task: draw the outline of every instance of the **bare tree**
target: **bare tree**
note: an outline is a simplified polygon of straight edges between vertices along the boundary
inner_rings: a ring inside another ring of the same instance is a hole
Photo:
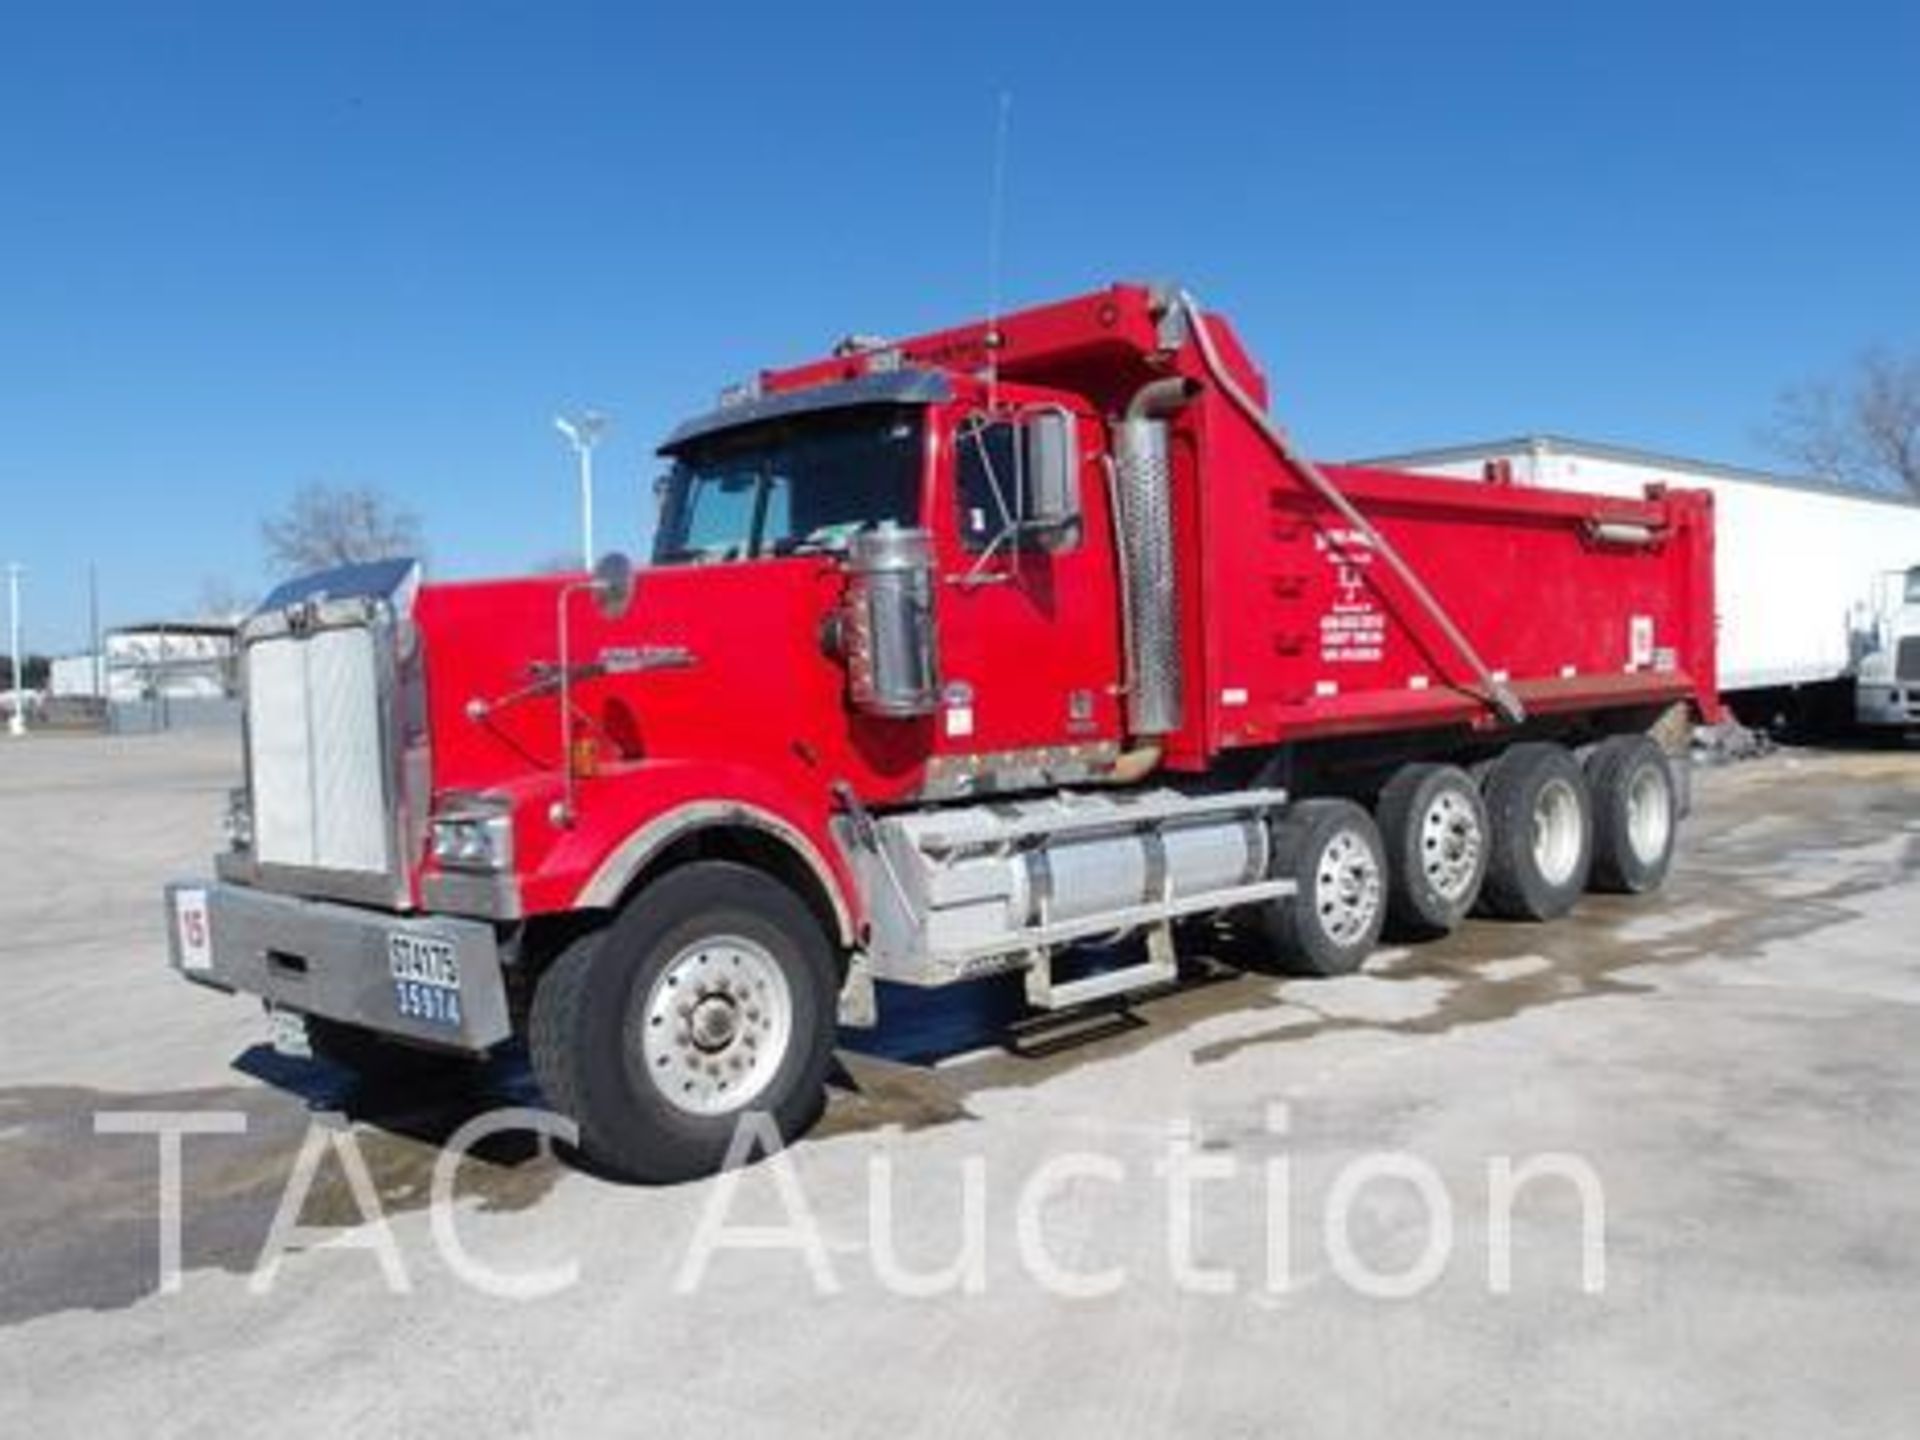
[[[1920,352],[1902,355],[1877,347],[1862,354],[1842,383],[1816,382],[1795,387],[1781,394],[1772,423],[1762,437],[1776,453],[1818,476],[1856,487],[1901,491],[1920,498]]]
[[[252,597],[226,577],[208,576],[201,580],[196,608],[197,617],[205,620],[220,622],[232,621],[247,614],[253,607]]]
[[[303,486],[282,515],[262,521],[261,531],[270,571],[287,577],[345,564],[422,553],[422,535],[418,517],[394,506],[386,497],[369,488],[341,488],[314,483]]]

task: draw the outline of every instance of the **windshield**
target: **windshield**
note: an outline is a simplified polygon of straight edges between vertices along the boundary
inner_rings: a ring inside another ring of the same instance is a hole
[[[842,549],[858,530],[888,521],[904,526],[917,525],[923,425],[920,409],[888,405],[856,407],[725,431],[689,445],[678,454],[664,482],[663,506],[654,555],[655,564],[699,563]]]

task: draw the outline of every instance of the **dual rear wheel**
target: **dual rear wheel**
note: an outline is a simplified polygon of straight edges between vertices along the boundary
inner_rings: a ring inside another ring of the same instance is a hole
[[[1510,919],[1543,921],[1563,915],[1587,889],[1639,894],[1659,888],[1671,863],[1679,808],[1673,772],[1665,753],[1650,737],[1634,733],[1604,739],[1579,758],[1564,746],[1547,742],[1519,742],[1473,772],[1449,764],[1409,763],[1390,776],[1371,813],[1351,800],[1319,799],[1297,803],[1274,828],[1274,874],[1295,880],[1296,895],[1262,907],[1261,924],[1278,959],[1301,974],[1334,975],[1356,970],[1384,933],[1401,940],[1446,935],[1473,911]]]
[[[1449,932],[1469,913],[1481,891],[1489,863],[1489,830],[1486,806],[1477,783],[1466,771],[1454,765],[1418,763],[1404,766],[1391,777],[1378,798],[1374,814],[1390,851],[1389,928],[1395,939],[1432,938]]]

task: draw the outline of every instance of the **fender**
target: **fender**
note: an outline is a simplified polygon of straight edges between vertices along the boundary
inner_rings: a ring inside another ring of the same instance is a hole
[[[841,944],[851,947],[856,939],[852,914],[846,900],[847,889],[835,868],[800,828],[770,811],[742,801],[706,800],[685,803],[645,822],[605,857],[579,892],[575,902],[577,908],[611,908],[630,883],[670,844],[702,829],[720,826],[744,826],[759,830],[786,845],[806,865],[831,903]]]

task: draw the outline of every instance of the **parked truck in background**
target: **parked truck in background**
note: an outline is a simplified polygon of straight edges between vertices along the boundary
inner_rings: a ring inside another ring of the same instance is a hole
[[[1855,715],[1859,724],[1911,732],[1920,731],[1920,564],[1880,575],[1867,609],[1867,620],[1855,682]]]
[[[1704,490],[1715,496],[1717,605],[1721,621],[1719,679],[1722,696],[1742,720],[1759,727],[1781,720],[1811,726],[1849,725],[1920,730],[1920,500],[1558,436],[1530,436],[1405,453],[1359,463],[1473,480],[1634,496],[1660,483]]]
[[[168,887],[173,963],[189,980],[265,999],[280,1037],[364,1070],[477,1056],[522,1036],[549,1104],[575,1121],[599,1164],[648,1180],[694,1176],[720,1164],[741,1114],[764,1111],[790,1137],[821,1112],[836,1024],[875,1024],[878,981],[934,987],[1019,971],[1032,1006],[1061,1010],[1171,981],[1184,920],[1212,916],[1245,927],[1277,964],[1320,976],[1353,970],[1382,935],[1440,935],[1474,909],[1530,921],[1557,917],[1590,888],[1641,893],[1662,883],[1683,808],[1684,718],[1716,709],[1711,498],[1672,488],[1624,497],[1481,485],[1307,460],[1267,416],[1265,382],[1228,322],[1167,287],[1122,286],[896,343],[848,341],[814,362],[764,373],[670,435],[652,565],[482,583],[427,584],[407,561],[330,572],[282,587],[242,627],[247,765],[217,877]],[[1079,941],[1133,934],[1132,962],[1090,974],[1069,963]]]

